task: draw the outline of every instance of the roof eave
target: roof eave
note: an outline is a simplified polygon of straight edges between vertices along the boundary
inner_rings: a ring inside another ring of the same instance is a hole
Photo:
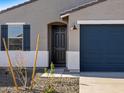
[[[84,8],[88,7],[101,2],[105,1],[107,0],[95,0],[93,1],[79,5],[79,6],[72,8],[60,13],[60,17],[61,16],[68,14],[69,14],[76,11],[81,9]]]
[[[68,12],[67,14],[61,15],[59,16],[62,18],[68,17],[70,14]]]
[[[14,9],[21,7],[28,4],[32,3],[36,1],[39,1],[37,0],[29,0],[31,1],[27,1],[23,3],[13,6],[4,10],[0,11],[0,14],[2,14]]]

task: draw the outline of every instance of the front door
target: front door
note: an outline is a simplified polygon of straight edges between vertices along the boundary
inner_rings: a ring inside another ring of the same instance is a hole
[[[65,66],[66,61],[65,63],[66,59],[66,40],[67,42],[66,37],[66,26],[52,26],[52,56],[51,54],[52,58],[52,62],[56,65],[54,66],[59,66],[60,67]]]

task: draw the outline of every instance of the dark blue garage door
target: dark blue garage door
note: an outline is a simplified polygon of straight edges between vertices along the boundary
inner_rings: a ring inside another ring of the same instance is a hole
[[[124,25],[81,25],[80,28],[80,67],[81,71],[124,71]]]

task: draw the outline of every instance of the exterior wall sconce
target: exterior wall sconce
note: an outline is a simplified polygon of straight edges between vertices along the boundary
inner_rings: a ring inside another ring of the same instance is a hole
[[[77,25],[74,24],[71,28],[72,31],[78,31]]]

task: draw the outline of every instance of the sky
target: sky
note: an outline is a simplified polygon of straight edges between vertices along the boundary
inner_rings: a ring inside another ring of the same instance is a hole
[[[28,0],[0,0],[0,10],[4,10],[5,9],[13,6],[24,2],[26,1],[30,1]]]

